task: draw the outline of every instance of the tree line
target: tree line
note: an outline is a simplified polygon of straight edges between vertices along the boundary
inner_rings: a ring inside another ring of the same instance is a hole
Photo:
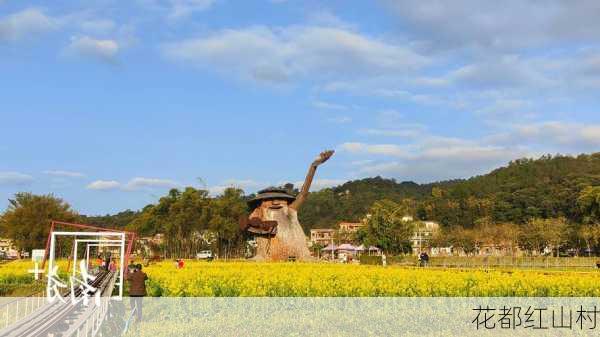
[[[0,217],[0,237],[9,237],[22,252],[44,247],[52,220],[85,223],[110,228],[131,230],[137,233],[138,237],[151,236],[161,233],[164,237],[164,242],[157,247],[158,253],[164,257],[193,257],[200,249],[211,249],[221,256],[240,255],[244,247],[244,238],[238,228],[239,218],[247,213],[244,191],[230,187],[217,197],[210,197],[208,191],[187,187],[182,191],[175,189],[170,190],[166,196],[160,198],[156,204],[151,204],[136,212],[132,211],[121,212],[113,216],[102,216],[92,217],[78,214],[67,202],[51,194],[45,195],[35,195],[31,193],[17,193],[9,202],[9,206]],[[69,254],[69,244],[57,247],[60,255]]]
[[[553,218],[542,218],[534,217],[529,219],[523,224],[519,224],[507,222],[501,223],[495,223],[489,218],[480,218],[472,228],[466,228],[462,226],[443,226],[439,229],[434,231],[425,230],[425,223],[416,219],[406,219],[403,215],[410,211],[409,205],[399,203],[389,200],[381,200],[374,203],[364,220],[365,226],[355,233],[341,233],[335,238],[336,242],[351,241],[357,241],[367,246],[373,245],[378,247],[388,254],[406,254],[412,251],[412,242],[415,232],[420,231],[433,235],[424,239],[422,248],[435,247],[452,247],[453,253],[460,252],[470,255],[488,249],[490,254],[499,249],[505,255],[514,256],[519,249],[529,255],[551,255],[555,256],[572,255],[597,255],[600,250],[600,225],[596,223],[573,223],[563,217]]]

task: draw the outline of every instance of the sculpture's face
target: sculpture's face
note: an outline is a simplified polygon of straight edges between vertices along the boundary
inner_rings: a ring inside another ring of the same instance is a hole
[[[288,201],[284,199],[269,199],[271,200],[266,200],[261,203],[260,207],[264,215],[269,219],[273,219],[276,213],[282,214],[287,216],[288,212]]]
[[[270,200],[266,200],[261,203],[261,207],[268,209],[276,210],[277,209],[287,208],[288,204],[288,201],[283,199],[272,199]]]

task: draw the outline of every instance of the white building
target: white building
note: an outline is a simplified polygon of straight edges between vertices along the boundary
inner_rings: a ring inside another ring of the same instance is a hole
[[[5,256],[8,257],[14,258],[18,258],[19,256],[18,252],[15,247],[12,240],[5,238],[0,238],[0,254]]]
[[[425,250],[429,251],[433,255],[439,255],[436,253],[443,253],[441,252],[448,249],[445,247],[435,247],[435,252],[433,248],[431,250],[431,242],[435,233],[439,230],[439,223],[432,221],[417,221],[417,227],[410,240],[412,246],[413,254],[417,255]]]
[[[310,246],[315,245],[313,244],[318,244],[322,246],[326,246],[331,243],[333,242],[333,240],[336,230],[327,228],[325,229],[311,229],[310,234]]]

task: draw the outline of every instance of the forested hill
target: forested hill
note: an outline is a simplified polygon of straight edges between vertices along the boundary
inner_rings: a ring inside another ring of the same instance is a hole
[[[389,199],[404,205],[407,212],[419,218],[436,220],[447,226],[460,225],[471,228],[477,220],[485,217],[495,222],[507,222],[522,223],[531,217],[549,217],[564,216],[571,220],[581,222],[586,215],[577,201],[585,187],[600,186],[600,152],[591,155],[569,156],[544,156],[538,159],[521,159],[510,162],[508,166],[497,169],[487,174],[464,180],[448,181],[421,185],[411,182],[398,183],[394,180],[377,177],[348,182],[340,186],[312,193],[300,213],[301,221],[307,230],[311,228],[332,227],[340,221],[352,221],[361,220],[375,200]]]
[[[108,228],[119,229],[123,229],[129,224],[133,222],[133,220],[141,214],[141,211],[126,210],[113,215],[95,216],[89,216],[81,215],[81,221],[86,224],[102,227]]]
[[[407,200],[423,200],[431,195],[434,184],[419,184],[412,182],[398,182],[393,179],[386,178],[378,177],[349,181],[341,185],[316,192],[312,192],[303,206],[300,215],[300,221],[306,229],[331,227],[341,221],[358,221],[364,216],[375,201],[383,199],[388,199],[396,201]],[[439,185],[450,186],[453,182],[444,182]]]

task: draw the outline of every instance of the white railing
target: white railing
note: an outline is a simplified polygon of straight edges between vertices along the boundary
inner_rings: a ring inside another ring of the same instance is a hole
[[[3,329],[24,319],[36,311],[42,306],[47,303],[44,291],[25,297],[20,297],[11,299],[7,302],[0,304],[0,323]]]
[[[118,274],[114,274],[100,299],[100,305],[96,305],[94,300],[90,300],[89,306],[78,320],[63,336],[70,337],[92,337],[96,336],[100,329],[108,311],[110,302],[112,297],[111,296],[116,280]]]

